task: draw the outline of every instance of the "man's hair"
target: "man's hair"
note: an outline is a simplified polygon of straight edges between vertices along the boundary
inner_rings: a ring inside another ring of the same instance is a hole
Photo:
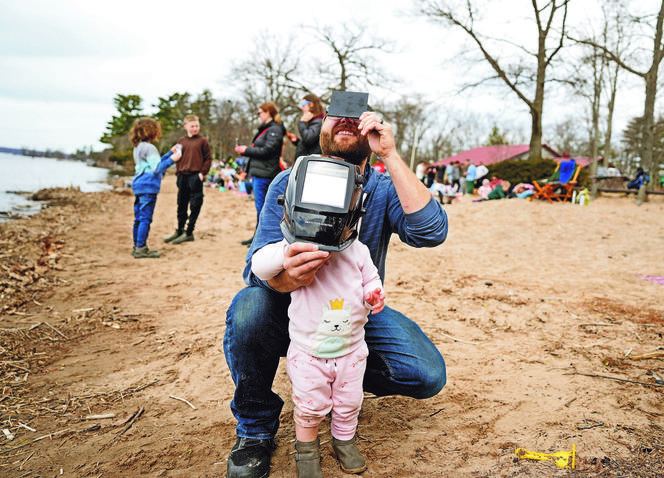
[[[186,123],[194,121],[199,121],[199,118],[195,115],[191,114],[184,116],[184,120],[183,123]]]
[[[129,134],[129,140],[134,147],[143,141],[147,142],[151,142],[157,139],[161,134],[161,127],[159,122],[149,117],[142,117],[134,122]]]

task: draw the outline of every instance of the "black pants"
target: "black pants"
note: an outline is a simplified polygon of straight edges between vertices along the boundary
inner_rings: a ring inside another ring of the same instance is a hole
[[[192,235],[203,203],[203,183],[199,177],[199,173],[193,173],[191,174],[181,174],[177,176],[177,185],[178,189],[177,204],[178,231],[185,231],[185,225],[187,226],[186,231],[187,235]]]

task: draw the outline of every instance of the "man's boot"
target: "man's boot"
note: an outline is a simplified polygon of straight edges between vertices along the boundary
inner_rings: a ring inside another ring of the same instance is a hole
[[[309,442],[296,441],[295,447],[296,451],[295,457],[298,475],[298,478],[323,478],[320,459],[319,437],[315,441]]]
[[[178,238],[178,237],[182,235],[183,231],[177,230],[172,234],[172,235],[165,238],[164,237],[164,242],[167,243],[171,242]]]
[[[270,461],[271,453],[276,447],[272,439],[255,439],[242,437],[238,437],[232,449],[228,459],[227,468],[227,478],[265,478],[269,476],[270,470]]]
[[[366,462],[359,450],[356,444],[356,439],[354,436],[352,439],[344,441],[337,439],[333,437],[332,444],[334,450],[340,463],[342,470],[346,473],[361,473],[367,469]]]

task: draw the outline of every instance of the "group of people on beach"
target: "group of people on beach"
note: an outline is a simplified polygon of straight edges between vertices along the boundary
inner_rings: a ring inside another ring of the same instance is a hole
[[[287,370],[293,389],[297,477],[321,477],[319,425],[330,414],[333,449],[345,473],[360,473],[368,467],[358,446],[356,429],[364,391],[380,396],[397,394],[422,399],[436,395],[446,383],[445,361],[436,347],[415,322],[387,305],[383,286],[387,249],[392,233],[413,247],[434,247],[446,240],[448,225],[444,208],[401,159],[396,148],[392,127],[367,106],[368,95],[341,91],[337,98],[349,93],[365,100],[360,109],[336,100],[334,92],[327,111],[315,95],[306,95],[300,104],[303,113],[298,125],[299,137],[286,132],[273,102],[262,103],[257,113],[260,125],[251,145],[237,145],[235,151],[248,161],[241,168],[251,179],[257,214],[257,227],[250,241],[243,275],[247,286],[236,294],[227,312],[223,349],[236,388],[230,406],[237,421],[235,443],[228,457],[227,478],[268,477],[283,400],[271,390],[280,357],[287,357]],[[146,242],[163,172],[175,162],[178,188],[178,227],[165,241],[175,244],[191,241],[203,200],[203,185],[212,165],[209,144],[199,133],[198,119],[188,115],[183,123],[186,134],[162,158],[151,144],[160,134],[158,122],[146,117],[136,122],[131,134],[136,168],[135,187],[134,257],[159,257]],[[298,200],[308,181],[318,181],[305,202],[313,222],[317,214],[330,221],[333,209],[346,225],[332,233],[321,226],[317,239],[305,238],[286,218],[298,210],[283,199],[285,194]],[[343,167],[349,168],[345,185],[352,203],[342,201],[331,208],[327,201]],[[283,169],[279,162],[284,137],[296,144],[296,160],[294,167]],[[372,152],[378,156],[385,174],[368,163]],[[321,201],[319,213],[311,203]]]
[[[519,183],[513,187],[509,181],[492,176],[490,180],[487,176],[489,172],[488,168],[482,164],[475,165],[475,161],[469,160],[464,169],[458,161],[452,161],[445,165],[437,165],[420,162],[416,169],[416,177],[428,187],[432,195],[442,204],[450,204],[461,201],[465,194],[478,197],[472,201],[479,201],[509,198],[530,198],[534,193],[534,188],[532,184],[526,183]]]

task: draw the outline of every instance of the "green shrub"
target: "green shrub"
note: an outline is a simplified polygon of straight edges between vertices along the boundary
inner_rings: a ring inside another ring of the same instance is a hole
[[[508,181],[513,185],[520,183],[531,183],[536,180],[548,179],[552,175],[556,168],[557,162],[550,159],[539,159],[537,160],[510,160],[504,161],[487,166],[489,172],[487,175],[488,179],[494,176]],[[588,187],[590,183],[588,168],[582,168],[577,179],[578,186]]]

